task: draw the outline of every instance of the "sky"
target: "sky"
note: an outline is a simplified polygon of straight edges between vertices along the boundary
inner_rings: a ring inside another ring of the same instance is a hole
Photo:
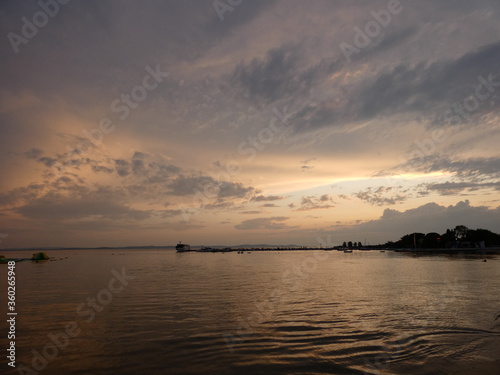
[[[417,1],[245,0],[149,1],[7,0],[0,2],[0,171],[0,248],[171,245],[181,241],[194,245],[285,244],[316,246],[355,241],[377,245],[412,232],[442,232],[457,225],[500,231],[500,4],[497,0]]]

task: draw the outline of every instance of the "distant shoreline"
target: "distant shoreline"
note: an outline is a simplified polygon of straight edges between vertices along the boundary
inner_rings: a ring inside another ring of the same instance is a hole
[[[227,250],[227,247],[214,247],[214,252],[227,252],[250,251],[312,251],[316,250],[331,251],[337,251],[341,252],[345,250],[352,250],[357,252],[374,251],[389,251],[401,253],[418,254],[428,254],[426,255],[440,254],[473,255],[500,254],[500,247],[482,248],[437,248],[395,249],[378,247],[368,248],[355,248],[349,249],[341,247],[326,248],[322,247],[308,247],[304,246],[288,247],[273,246],[265,247],[247,247],[235,246]],[[53,251],[76,250],[167,250],[175,250],[175,246],[138,246],[116,247],[50,247],[24,248],[17,249],[13,248],[5,249],[0,249],[0,251]],[[191,252],[198,252],[194,248]]]

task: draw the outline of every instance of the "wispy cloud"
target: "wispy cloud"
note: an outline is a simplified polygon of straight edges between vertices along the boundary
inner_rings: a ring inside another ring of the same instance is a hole
[[[288,217],[275,216],[277,217],[269,217],[250,219],[242,221],[241,223],[235,226],[236,229],[241,230],[280,230],[290,228],[292,228],[283,222],[289,219]]]

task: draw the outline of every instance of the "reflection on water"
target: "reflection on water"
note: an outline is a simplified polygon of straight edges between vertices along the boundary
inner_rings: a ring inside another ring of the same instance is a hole
[[[43,368],[44,352],[52,357],[50,336],[60,337],[68,324],[75,324],[80,333],[66,342],[60,338],[56,355],[47,360],[43,374],[200,374],[355,374],[452,373],[477,364],[499,359],[500,325],[494,318],[500,310],[498,299],[500,293],[499,258],[491,257],[487,263],[477,259],[455,259],[444,257],[411,257],[390,252],[356,252],[349,254],[333,251],[227,253],[176,253],[171,250],[77,250],[73,251],[53,251],[51,255],[69,259],[38,264],[27,262],[17,263],[18,311],[17,361],[32,368],[33,364]],[[109,283],[117,276],[112,271],[131,275],[124,283]],[[2,292],[2,310],[6,304]]]

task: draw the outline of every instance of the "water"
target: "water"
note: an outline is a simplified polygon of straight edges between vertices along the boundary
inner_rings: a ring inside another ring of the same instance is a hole
[[[486,263],[481,258],[417,257],[390,252],[356,251],[350,254],[334,251],[317,251],[230,253],[176,253],[171,250],[114,250],[48,251],[59,260],[45,263],[21,262],[16,265],[17,283],[17,362],[45,374],[372,374],[442,374],[457,373],[481,364],[498,365],[500,341],[500,319],[494,320],[500,309],[500,257],[489,257]],[[68,340],[61,334],[67,325],[81,331]],[[5,292],[2,287],[1,306],[5,317]],[[50,334],[59,341],[60,349],[51,345]],[[97,298],[95,308],[88,306],[88,298]],[[127,276],[122,283],[111,270]],[[0,273],[4,281],[7,267],[1,264]],[[7,368],[3,357],[0,362],[2,370]]]

